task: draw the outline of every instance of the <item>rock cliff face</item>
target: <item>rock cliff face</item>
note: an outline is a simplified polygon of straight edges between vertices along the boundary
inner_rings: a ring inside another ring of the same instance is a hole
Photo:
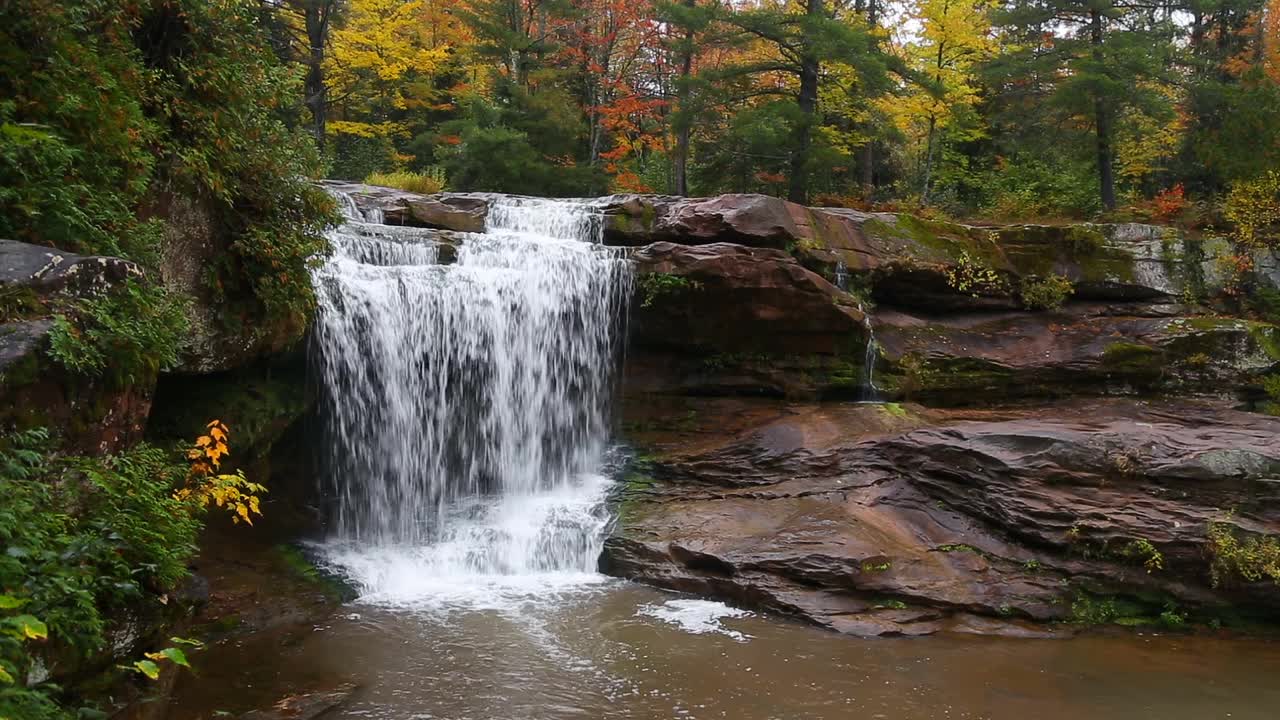
[[[945,630],[1022,634],[1052,631],[1028,621],[1155,622],[1166,612],[1203,619],[1220,615],[1266,617],[1280,608],[1280,595],[1271,579],[1245,583],[1220,567],[1216,587],[1214,563],[1226,563],[1222,538],[1274,535],[1280,526],[1275,479],[1280,473],[1280,421],[1200,403],[1137,403],[1115,400],[1010,410],[940,411],[911,406],[837,405],[744,406],[742,401],[693,404],[695,421],[678,432],[640,432],[650,452],[631,470],[621,502],[618,529],[608,542],[602,565],[609,572],[677,590],[708,594],[801,617],[842,632],[861,635],[930,633]]]
[[[225,300],[217,298],[209,284],[211,269],[229,250],[230,241],[215,224],[214,215],[203,199],[177,194],[159,193],[153,198],[151,214],[164,220],[165,234],[160,265],[160,278],[169,291],[187,299],[188,336],[176,372],[184,374],[207,374],[234,370],[288,350],[296,344],[306,330],[299,321],[247,322],[230,315]]]

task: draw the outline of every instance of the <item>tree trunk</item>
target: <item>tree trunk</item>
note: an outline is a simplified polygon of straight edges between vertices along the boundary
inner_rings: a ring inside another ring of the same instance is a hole
[[[694,51],[693,47],[694,33],[692,29],[688,29],[685,33],[683,46],[681,50],[681,64],[677,92],[679,113],[676,126],[676,142],[673,161],[673,181],[675,195],[688,196],[687,171],[692,120],[688,115],[688,107],[691,89],[689,85],[691,78]],[[693,9],[696,0],[684,0],[684,6]]]
[[[874,142],[870,137],[861,150],[859,160],[859,167],[864,200],[870,200],[874,190]],[[873,30],[876,26],[878,19],[878,9],[877,0],[866,0],[867,21],[869,28]]]
[[[936,123],[936,117],[931,114],[929,120],[929,127],[927,137],[926,158],[924,167],[921,200],[921,205],[928,206],[931,172],[934,150],[934,142]]]
[[[820,67],[820,62],[807,43],[801,60],[799,93],[797,97],[798,105],[802,116],[795,132],[795,146],[791,161],[791,174],[788,198],[793,202],[804,204],[808,199],[808,183],[807,168],[813,125],[816,112]],[[823,0],[806,0],[806,14],[813,19],[823,14]]]
[[[1115,210],[1116,204],[1112,159],[1110,110],[1106,98],[1100,92],[1095,95],[1095,114],[1098,172],[1101,202],[1105,211]],[[1103,59],[1102,49],[1103,37],[1102,15],[1098,9],[1090,10],[1090,34],[1093,58],[1100,71],[1102,67]]]
[[[305,104],[312,114],[312,132],[318,147],[323,148],[326,134],[327,100],[327,91],[323,66],[328,35],[329,24],[334,5],[334,0],[314,0],[306,4],[304,19],[309,48],[307,63],[307,71],[304,82]]]

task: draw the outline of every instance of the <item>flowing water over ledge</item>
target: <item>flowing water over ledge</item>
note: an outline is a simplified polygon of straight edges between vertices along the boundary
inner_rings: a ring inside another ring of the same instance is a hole
[[[994,718],[1016,720],[1272,718],[1280,704],[1280,646],[1255,641],[1131,636],[1038,641],[966,637],[859,640],[703,600],[672,595],[601,576],[594,569],[608,523],[606,501],[616,460],[609,446],[610,405],[631,278],[625,260],[599,244],[600,219],[587,205],[515,199],[492,208],[488,233],[464,237],[453,265],[440,265],[430,231],[388,227],[341,197],[349,222],[334,235],[335,255],[316,274],[321,310],[315,333],[329,447],[327,484],[338,501],[331,536],[310,548],[321,564],[348,579],[361,596],[322,624],[293,625],[216,644],[195,656],[198,675],[183,679],[168,707],[170,720],[204,720],[269,707],[280,698],[354,681],[360,688],[325,719],[430,720],[692,719],[783,720]]]

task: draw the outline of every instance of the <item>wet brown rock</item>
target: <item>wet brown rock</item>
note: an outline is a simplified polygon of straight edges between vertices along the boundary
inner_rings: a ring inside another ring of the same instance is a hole
[[[645,347],[697,348],[712,352],[783,350],[796,353],[834,354],[851,344],[860,344],[864,331],[864,316],[850,298],[818,275],[806,269],[785,252],[723,243],[693,246],[659,242],[637,250],[633,256],[636,268],[638,305],[633,339]]]
[[[1038,633],[1028,624],[1062,620],[1079,613],[1080,598],[1125,597],[1153,618],[1166,604],[1192,610],[1231,607],[1263,616],[1280,608],[1280,591],[1268,582],[1212,587],[1207,532],[1211,522],[1229,522],[1240,534],[1280,534],[1279,421],[1203,404],[1150,405],[1112,402],[1027,410],[951,413],[870,406],[797,406],[755,428],[700,442],[692,452],[673,451],[634,472],[620,510],[619,528],[607,542],[603,567],[613,574],[806,618],[820,625],[855,634],[915,634],[945,631]],[[885,433],[889,422],[921,426],[913,431]]]
[[[242,715],[241,720],[312,720],[342,705],[358,688],[354,683],[345,683],[329,689],[291,695],[280,699],[270,709],[256,710]]]
[[[16,302],[11,310],[16,317],[0,326],[0,433],[36,427],[48,428],[68,449],[87,452],[103,452],[118,449],[141,438],[154,386],[154,378],[143,378],[128,387],[118,387],[108,381],[68,371],[49,354],[54,322],[51,315],[64,311],[69,299],[98,297],[132,279],[142,278],[142,270],[134,263],[114,257],[80,255],[14,241],[0,240],[0,289]]]
[[[407,202],[409,221],[401,223],[453,231],[479,233],[484,232],[489,205],[488,201],[481,197],[450,193],[424,197],[409,198]]]
[[[882,310],[876,317],[877,336],[890,372],[881,375],[881,387],[916,397],[951,403],[971,404],[1012,398],[1174,392],[1233,397],[1280,364],[1280,329],[1264,323],[1228,318],[1202,317],[1134,316],[1087,313],[1091,308],[1080,306],[1067,313],[994,313],[931,317],[919,317]]]

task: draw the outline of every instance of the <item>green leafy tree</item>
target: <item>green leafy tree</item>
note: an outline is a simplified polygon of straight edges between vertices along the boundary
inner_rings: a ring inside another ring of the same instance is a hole
[[[1053,144],[1053,134],[1063,129],[1090,134],[1099,202],[1104,210],[1114,210],[1117,204],[1115,173],[1116,123],[1123,109],[1152,102],[1151,93],[1144,90],[1144,81],[1161,78],[1169,64],[1174,28],[1165,16],[1146,5],[1119,0],[1015,0],[996,18],[1008,33],[1013,46],[993,64],[997,86],[1011,108],[1030,112],[1035,132],[1043,133],[1042,144]]]

